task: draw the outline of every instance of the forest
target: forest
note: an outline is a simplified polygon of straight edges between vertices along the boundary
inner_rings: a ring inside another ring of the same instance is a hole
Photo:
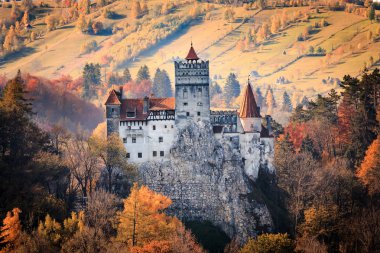
[[[92,133],[83,128],[69,129],[58,123],[46,128],[34,119],[44,105],[34,105],[37,94],[53,102],[39,80],[29,75],[23,75],[19,72],[16,77],[7,81],[1,93],[0,106],[0,216],[3,221],[0,231],[0,252],[206,252],[221,252],[220,250],[208,249],[199,244],[196,236],[178,219],[164,212],[173,203],[165,196],[139,184],[137,167],[128,163],[124,146],[118,136],[105,137],[105,126],[101,123]],[[276,204],[270,208],[276,229],[272,234],[263,234],[242,243],[236,235],[224,248],[224,252],[378,252],[380,245],[379,235],[380,221],[380,148],[379,131],[380,73],[377,69],[372,72],[365,72],[361,78],[345,76],[338,91],[333,90],[326,96],[321,96],[297,106],[293,111],[288,126],[274,125],[276,134],[275,157],[276,174],[271,179],[262,171],[257,181],[252,183],[269,199]],[[76,101],[73,93],[66,96],[68,100]],[[157,69],[156,78],[161,78],[161,71]]]

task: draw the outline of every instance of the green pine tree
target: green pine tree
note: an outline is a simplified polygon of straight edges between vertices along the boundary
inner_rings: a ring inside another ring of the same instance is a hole
[[[144,80],[150,80],[150,76],[149,69],[146,65],[142,66],[141,66],[137,74],[137,77],[136,82],[139,83]]]
[[[131,81],[132,79],[130,72],[128,68],[125,68],[123,72],[123,79],[124,83],[127,83]]]
[[[282,111],[288,112],[291,112],[292,110],[292,104],[290,98],[290,97],[286,91],[284,91],[283,96],[282,109],[281,107]]]
[[[238,97],[240,94],[240,85],[234,73],[230,73],[227,79],[224,89],[224,98],[227,105],[230,105],[232,99]]]

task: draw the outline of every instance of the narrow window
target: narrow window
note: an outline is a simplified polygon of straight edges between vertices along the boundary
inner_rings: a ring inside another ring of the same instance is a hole
[[[162,143],[163,141],[163,137],[159,137],[159,143]]]
[[[164,151],[160,151],[160,156],[163,157],[164,155]]]
[[[115,111],[113,107],[111,110],[113,113]]]
[[[156,126],[154,124],[153,126],[153,130],[156,130]]]
[[[136,137],[132,137],[132,143],[136,143]]]
[[[126,153],[126,158],[130,159],[128,158],[130,158],[130,153]]]
[[[188,112],[186,112],[186,116],[190,116],[190,113]]]
[[[153,157],[156,157],[157,155],[157,151],[153,151]]]
[[[198,88],[198,97],[202,97],[202,88]]]
[[[187,89],[184,89],[183,92],[183,98],[188,98],[188,94]]]
[[[167,125],[166,125],[163,127],[167,128]]]
[[[186,102],[182,104],[184,105],[182,106],[187,106],[189,104]]]
[[[197,112],[197,116],[201,116],[201,112]]]
[[[127,143],[127,138],[123,138],[123,143]]]
[[[198,102],[197,105],[199,106],[203,106],[202,102]]]
[[[142,158],[142,153],[138,153],[138,158]]]
[[[171,128],[174,128],[173,124],[172,126],[171,124]]]

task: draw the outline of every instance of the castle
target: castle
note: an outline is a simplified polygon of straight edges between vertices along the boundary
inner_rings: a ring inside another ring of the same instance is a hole
[[[130,162],[138,164],[150,161],[164,161],[169,159],[172,144],[175,139],[177,129],[185,127],[190,120],[207,122],[211,124],[214,135],[217,139],[225,138],[239,151],[243,160],[246,174],[255,180],[261,164],[273,171],[272,163],[274,150],[274,140],[271,129],[271,116],[265,116],[266,128],[262,124],[262,118],[260,114],[260,108],[257,106],[251,86],[248,82],[243,91],[242,101],[239,110],[214,110],[210,108],[209,75],[209,61],[200,60],[194,49],[192,44],[185,61],[178,61],[174,63],[175,69],[175,97],[163,98],[150,97],[140,98],[125,98],[122,88],[118,91],[112,89],[106,102],[107,134],[118,133],[122,139],[127,151],[127,157]]]

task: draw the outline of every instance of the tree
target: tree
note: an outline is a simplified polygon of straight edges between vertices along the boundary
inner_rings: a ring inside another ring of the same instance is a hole
[[[14,26],[12,25],[6,35],[4,40],[3,47],[6,52],[10,53],[19,49],[20,47],[20,43],[18,38],[16,34]]]
[[[240,84],[237,79],[235,74],[231,72],[227,78],[226,83],[224,89],[224,98],[226,102],[227,106],[228,104],[229,106],[233,99],[237,98],[240,94]]]
[[[153,86],[152,91],[155,97],[171,97],[172,95],[172,91],[169,77],[166,71],[167,70],[162,70],[162,71],[158,68],[156,71],[153,81]]]
[[[59,248],[62,241],[62,227],[60,223],[59,223],[48,214],[47,214],[45,218],[45,221],[40,221],[38,228],[38,234],[43,237],[53,246],[57,248]]]
[[[14,208],[11,212],[7,212],[7,214],[3,221],[3,225],[0,230],[0,245],[3,245],[3,250],[0,251],[1,252],[10,252],[16,247],[19,242],[20,237],[22,230],[21,221],[20,223],[19,213],[21,213],[21,210],[17,208]]]
[[[142,13],[142,11],[141,6],[139,1],[135,0],[136,1],[133,1],[131,9],[131,16],[136,19],[141,17]]]
[[[136,82],[139,83],[144,80],[150,80],[149,68],[145,65],[141,66],[137,74],[137,77]]]
[[[127,83],[131,81],[132,79],[130,72],[128,68],[125,68],[123,72],[123,79],[124,83]]]
[[[26,26],[28,23],[29,25],[30,20],[29,22],[29,12],[27,9],[24,13],[22,20],[23,25]]]
[[[45,20],[46,26],[47,31],[51,31],[56,29],[57,24],[57,20],[56,16],[52,15],[47,15],[49,16],[46,16]]]
[[[380,193],[380,137],[379,135],[368,148],[365,154],[365,158],[358,169],[356,173],[359,179],[368,189],[370,194],[372,195],[376,193]]]
[[[233,22],[234,21],[234,17],[235,13],[233,9],[231,8],[227,8],[224,13],[224,19],[230,22]]]
[[[261,9],[265,9],[266,5],[266,4],[265,0],[258,0],[257,3],[258,8]]]
[[[282,111],[289,112],[293,111],[292,110],[292,104],[290,98],[290,97],[286,91],[284,91],[283,96],[282,107]]]
[[[83,201],[85,201],[88,195],[92,193],[95,187],[96,182],[100,172],[100,167],[99,158],[95,154],[93,148],[87,140],[83,133],[80,133],[72,139],[68,141],[65,145],[63,157],[65,164],[70,171],[70,176],[72,179],[74,186],[80,189]]]
[[[375,9],[373,5],[371,5],[369,12],[368,17],[371,22],[372,23],[375,19]]]
[[[81,15],[85,15],[90,13],[90,10],[91,4],[90,0],[80,0],[78,3],[78,10],[80,11]]]
[[[215,96],[219,94],[223,94],[221,93],[223,92],[221,87],[220,86],[217,82],[212,82],[210,86],[210,97],[213,98]]]
[[[268,87],[265,97],[265,101],[267,109],[267,110],[266,114],[270,115],[273,114],[273,111],[276,106],[276,102],[274,96],[273,91],[271,87]]]
[[[154,192],[144,185],[140,187],[135,183],[128,198],[124,200],[124,209],[119,216],[119,222],[117,240],[129,245],[141,247],[153,241],[169,241],[172,239],[181,223],[177,218],[165,215],[164,210],[166,209],[171,205],[172,201],[164,195]]]
[[[267,253],[285,253],[290,252],[288,253],[294,252],[294,248],[293,241],[289,238],[287,234],[262,234],[257,237],[257,239],[249,239],[247,243],[243,247],[240,252],[243,253],[250,253],[254,252]]]
[[[88,27],[88,23],[87,22],[84,14],[80,14],[80,15],[76,23],[76,27],[79,31],[84,32],[86,32]]]
[[[127,163],[126,155],[126,151],[124,145],[121,140],[118,134],[111,134],[107,139],[96,137],[92,137],[90,140],[90,144],[92,147],[94,154],[98,156],[102,162],[102,166],[104,166],[104,173],[106,176],[106,182],[105,187],[107,191],[111,193],[116,191],[116,184],[119,179],[120,181],[122,177],[126,175],[132,177],[134,173],[134,167]]]
[[[94,96],[95,96],[95,89],[101,82],[101,78],[100,65],[91,63],[90,64],[86,63],[83,70],[83,90],[82,95],[83,97],[88,99]]]
[[[32,112],[32,107],[31,100],[26,97],[25,84],[20,71],[18,71],[16,77],[8,81],[3,91],[3,95],[0,99],[0,114],[2,124],[0,124],[0,158],[5,159],[3,158],[7,157],[8,162],[22,163],[28,160],[42,148],[46,145],[47,140],[46,137],[31,120]]]
[[[92,30],[94,34],[98,34],[102,32],[103,30],[103,23],[99,21],[95,21],[97,22],[92,23]]]

